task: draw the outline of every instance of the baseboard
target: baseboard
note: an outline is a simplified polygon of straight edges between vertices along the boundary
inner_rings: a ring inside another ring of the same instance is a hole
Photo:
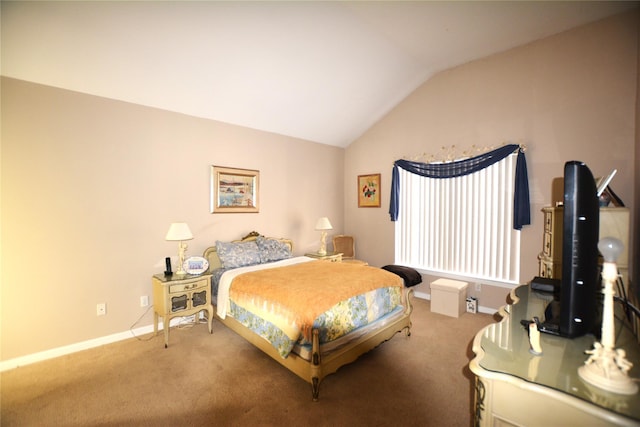
[[[498,310],[488,307],[482,306],[478,306],[478,312],[486,314],[493,314],[497,312]],[[427,300],[431,300],[430,294],[429,294],[422,292],[414,291],[414,296],[418,298]]]
[[[0,372],[20,367],[73,353],[124,340],[147,334],[153,332],[153,325],[149,325],[110,335],[81,342],[44,351],[0,362]],[[477,311],[487,314],[494,314],[497,310],[486,307],[479,306]],[[414,292],[414,296],[421,299],[430,300],[430,294],[419,292]],[[170,326],[183,322],[185,318],[173,318]],[[158,326],[159,331],[164,328],[161,319]]]
[[[418,298],[426,300],[430,300],[430,294],[424,293],[425,292],[414,291],[414,296]]]
[[[147,334],[152,333],[154,329],[153,325],[149,325],[134,329],[77,343],[48,350],[0,362],[0,372],[58,357],[77,352],[101,346]],[[180,317],[171,319],[170,325],[175,326],[182,323],[187,319],[193,318],[193,316]],[[161,319],[158,323],[158,331],[163,330],[163,324]]]

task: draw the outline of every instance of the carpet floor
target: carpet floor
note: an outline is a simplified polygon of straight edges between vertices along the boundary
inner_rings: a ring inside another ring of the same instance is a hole
[[[208,334],[205,324],[171,329],[169,348],[164,348],[162,334],[138,337],[6,371],[0,375],[0,425],[5,426],[253,426],[471,426],[473,376],[467,365],[472,356],[471,345],[474,336],[481,328],[495,321],[492,315],[463,313],[458,319],[430,312],[430,301],[414,298],[411,336],[407,337],[402,333],[324,379],[321,384],[319,402],[312,402],[310,385],[274,361],[219,322],[214,321],[212,335]]]

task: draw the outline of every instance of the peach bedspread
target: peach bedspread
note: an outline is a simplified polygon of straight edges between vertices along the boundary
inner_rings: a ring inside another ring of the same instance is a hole
[[[230,297],[235,303],[252,311],[256,308],[280,319],[288,325],[287,330],[296,329],[301,331],[306,339],[310,339],[311,330],[314,320],[320,315],[341,301],[379,288],[390,287],[403,287],[403,281],[399,276],[375,267],[323,261],[313,261],[304,263],[239,274],[234,280],[230,290]]]

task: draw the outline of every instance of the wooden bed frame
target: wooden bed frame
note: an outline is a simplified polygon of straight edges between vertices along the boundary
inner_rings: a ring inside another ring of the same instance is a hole
[[[406,336],[410,336],[411,321],[410,316],[412,309],[410,301],[412,290],[404,287],[402,295],[402,303],[405,309],[401,316],[381,328],[373,330],[327,355],[322,354],[319,342],[319,331],[314,329],[313,334],[311,360],[309,361],[292,352],[287,358],[282,358],[275,348],[267,341],[231,317],[221,319],[216,315],[217,319],[292,372],[312,385],[312,397],[314,401],[318,400],[320,383],[324,377],[336,372],[339,368],[354,361],[361,355],[389,340],[396,334],[404,330]],[[204,256],[209,262],[210,272],[222,266],[215,247],[209,247],[204,251]],[[254,241],[259,233],[253,232],[239,240],[233,242]],[[293,243],[290,239],[272,238],[287,244],[293,250]]]

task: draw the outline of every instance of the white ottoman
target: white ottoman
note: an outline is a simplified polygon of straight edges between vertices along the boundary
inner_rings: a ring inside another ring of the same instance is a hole
[[[454,317],[458,317],[466,311],[466,299],[468,283],[449,279],[440,278],[430,283],[431,291],[431,311],[437,313]]]

